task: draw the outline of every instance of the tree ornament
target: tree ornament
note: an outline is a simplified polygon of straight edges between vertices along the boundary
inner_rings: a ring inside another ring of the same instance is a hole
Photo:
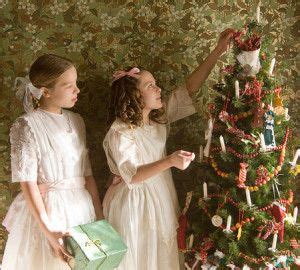
[[[177,230],[177,234],[178,248],[183,251],[186,251],[186,233],[188,226],[187,218],[186,213],[189,207],[193,194],[193,192],[188,192],[186,198],[185,206],[179,218],[179,226]]]
[[[285,108],[283,106],[283,102],[281,96],[280,98],[281,89],[282,91],[281,87],[274,89],[275,94],[274,101],[273,99],[274,109],[274,113],[277,115],[284,115],[285,113]]]
[[[263,126],[264,120],[263,122],[264,111],[262,107],[262,106],[261,102],[258,107],[254,110],[254,115],[251,125],[254,128],[259,128]]]
[[[245,184],[244,184],[246,180],[247,174],[247,170],[248,164],[244,162],[242,163],[240,163],[239,178],[238,176],[237,186],[241,188],[245,187]]]
[[[216,227],[220,227],[222,225],[223,221],[222,217],[221,217],[218,215],[214,215],[211,220],[212,224]]]
[[[283,225],[278,231],[279,239],[281,243],[283,242],[284,238],[284,219],[286,215],[285,210],[285,209],[282,205],[277,202],[274,202],[272,208],[272,213],[277,223],[281,223]]]
[[[274,112],[272,111],[270,105],[267,112],[265,112],[264,117],[265,122],[264,123],[264,138],[267,149],[271,149],[275,147],[276,145],[275,141],[274,128]]]

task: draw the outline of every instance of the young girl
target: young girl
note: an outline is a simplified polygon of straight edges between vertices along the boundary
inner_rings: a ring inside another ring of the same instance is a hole
[[[82,118],[77,114],[61,108],[70,108],[75,105],[79,91],[76,84],[77,76],[76,69],[70,60],[56,55],[46,54],[37,59],[30,68],[29,78],[17,78],[16,85],[18,90],[17,95],[23,99],[24,108],[27,113],[18,118],[14,123],[10,131],[12,182],[20,182],[22,191],[14,200],[3,223],[9,232],[3,259],[2,270],[48,270],[71,269],[66,262],[70,256],[64,248],[64,232],[70,227],[90,222],[102,218],[102,211],[94,178],[91,169],[85,139],[85,126]],[[39,107],[35,110],[32,95],[39,101]]]
[[[176,230],[178,226],[177,220],[179,212],[177,197],[172,178],[170,168],[174,167],[184,170],[193,159],[195,154],[185,151],[179,150],[170,155],[166,155],[165,147],[167,136],[167,128],[166,123],[168,124],[195,113],[190,96],[198,90],[205,80],[216,63],[219,56],[225,51],[233,33],[232,29],[227,29],[221,35],[217,47],[206,59],[186,80],[186,86],[180,87],[172,93],[165,107],[166,114],[161,99],[161,89],[157,86],[154,78],[150,72],[133,68],[128,71],[119,71],[114,74],[114,80],[112,84],[109,114],[109,123],[113,122],[103,142],[104,147],[111,172],[117,176],[107,192],[103,203],[104,215],[122,236],[128,247],[128,251],[117,270],[179,270],[179,264],[176,234]]]

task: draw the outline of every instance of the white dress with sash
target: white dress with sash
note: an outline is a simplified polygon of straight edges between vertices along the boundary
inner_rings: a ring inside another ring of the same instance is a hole
[[[117,270],[179,270],[179,263],[176,232],[178,225],[177,219],[179,212],[176,190],[174,186],[170,168],[142,182],[135,184],[131,182],[132,176],[134,176],[139,166],[160,160],[166,156],[165,146],[168,133],[166,125],[153,123],[132,129],[118,118],[110,128],[103,143],[111,173],[123,177],[123,182],[112,184],[106,193],[103,204],[104,214],[107,219],[121,235],[128,247],[128,251]],[[180,87],[171,94],[166,107],[168,122],[171,123],[194,113],[196,113],[191,100],[185,87]]]
[[[85,126],[82,118],[77,114],[67,110],[62,110],[62,114],[56,114],[39,109],[19,117],[14,123],[10,131],[12,182],[28,181],[37,183],[43,199],[51,226],[53,230],[63,231],[73,226],[95,221],[95,214],[91,196],[85,188],[85,177],[92,174],[86,147]],[[53,255],[48,243],[30,212],[22,192],[20,192],[14,200],[3,223],[9,232],[2,264],[2,270],[63,270],[70,269],[68,265]]]

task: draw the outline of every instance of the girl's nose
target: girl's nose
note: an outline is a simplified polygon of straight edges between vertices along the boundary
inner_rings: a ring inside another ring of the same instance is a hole
[[[158,92],[160,93],[161,92],[161,88],[158,86],[156,86]]]
[[[76,86],[75,91],[77,94],[80,93],[80,89]]]

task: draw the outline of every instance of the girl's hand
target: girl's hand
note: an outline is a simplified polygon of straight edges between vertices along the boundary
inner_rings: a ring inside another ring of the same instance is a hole
[[[232,37],[235,32],[234,29],[229,28],[225,30],[220,34],[220,35],[216,49],[220,54],[222,54],[227,50],[229,49],[231,40]]]
[[[63,260],[63,261],[67,262],[73,257],[65,250],[64,245],[64,241],[63,239],[67,236],[69,236],[68,233],[56,232],[51,232],[49,231],[46,236],[47,240],[48,240],[54,254],[56,256]]]
[[[180,150],[178,151],[177,151],[167,157],[171,165],[181,170],[185,170],[190,164],[192,160],[193,161],[195,157],[195,155],[194,153],[181,150]]]

